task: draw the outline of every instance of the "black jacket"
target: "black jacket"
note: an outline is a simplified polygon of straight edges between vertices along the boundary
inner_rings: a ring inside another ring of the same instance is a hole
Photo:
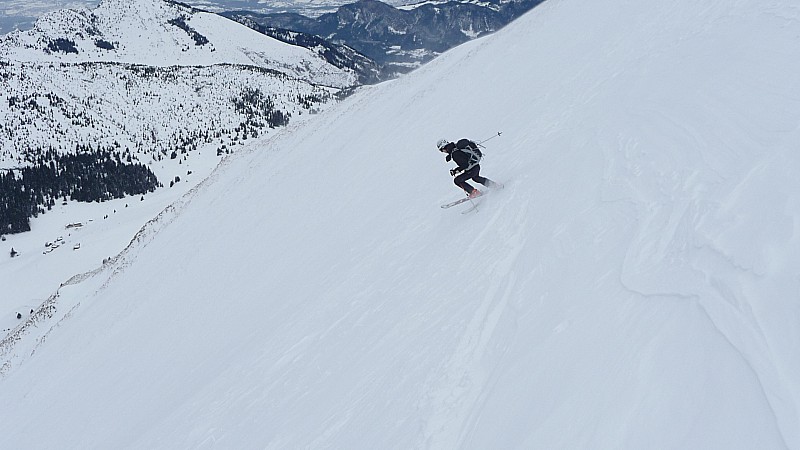
[[[466,170],[477,164],[480,160],[482,154],[475,143],[467,139],[460,139],[457,143],[449,142],[444,148],[447,152],[446,161],[450,161],[452,159],[461,169]]]

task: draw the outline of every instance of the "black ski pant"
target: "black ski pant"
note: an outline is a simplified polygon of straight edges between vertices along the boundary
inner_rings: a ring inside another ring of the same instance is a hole
[[[496,183],[487,178],[480,176],[480,165],[475,165],[475,166],[459,175],[455,177],[454,182],[457,186],[461,188],[469,195],[475,188],[470,185],[466,180],[472,180],[488,187],[492,187],[496,185]]]

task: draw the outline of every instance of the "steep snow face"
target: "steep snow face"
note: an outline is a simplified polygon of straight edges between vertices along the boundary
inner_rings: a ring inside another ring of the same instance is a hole
[[[97,8],[90,10],[84,8],[60,10],[43,16],[32,30],[12,33],[0,39],[0,56],[17,61],[34,62],[66,62],[107,61],[141,64],[152,66],[235,64],[251,65],[280,71],[290,76],[306,79],[318,84],[340,87],[355,85],[356,77],[352,72],[332,66],[308,49],[283,43],[254,31],[242,25],[217,15],[197,11],[182,5],[162,0],[144,0],[133,2],[118,0],[103,0]]]
[[[800,448],[800,328],[800,158],[796,150],[800,128],[800,16],[792,0],[549,1],[495,35],[463,45],[406,77],[366,89],[304,125],[291,126],[226,160],[207,181],[144,228],[127,250],[97,271],[67,282],[24,330],[0,343],[3,364],[0,433],[9,447],[116,448]],[[490,193],[470,216],[437,206],[459,196],[434,145],[438,138],[489,137],[501,129],[504,135],[487,142],[482,174],[507,184],[504,190]]]

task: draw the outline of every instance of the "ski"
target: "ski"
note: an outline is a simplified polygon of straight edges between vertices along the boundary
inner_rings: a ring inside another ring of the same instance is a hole
[[[482,193],[482,194],[472,199],[465,197],[449,203],[441,205],[441,209],[447,209],[452,207],[466,202],[472,200],[476,201],[487,195],[492,190],[503,189],[504,185],[500,183],[495,183],[495,185]],[[473,205],[474,206],[465,212],[469,212],[477,208],[477,203]]]
[[[460,204],[471,200],[467,197],[454,201],[440,206],[442,207],[440,208],[446,209]]]

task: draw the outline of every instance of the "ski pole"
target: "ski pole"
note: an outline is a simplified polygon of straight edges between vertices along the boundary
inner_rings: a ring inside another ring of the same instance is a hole
[[[497,132],[497,133],[486,139],[479,142],[479,143],[477,144],[482,146],[483,143],[488,141],[492,139],[501,135],[503,133],[501,132]]]

